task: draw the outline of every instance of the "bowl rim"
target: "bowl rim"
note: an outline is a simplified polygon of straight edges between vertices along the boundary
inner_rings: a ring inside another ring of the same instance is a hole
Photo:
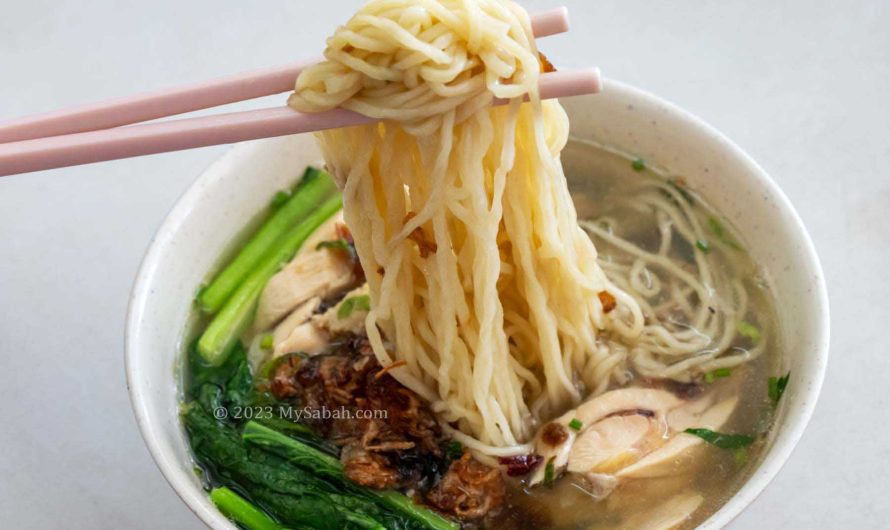
[[[816,367],[807,387],[802,392],[801,404],[782,420],[783,438],[772,445],[755,471],[721,507],[700,525],[700,529],[722,528],[733,520],[757,498],[778,474],[799,442],[814,412],[824,381],[829,353],[829,302],[823,270],[812,240],[791,201],[760,165],[728,137],[695,115],[649,92],[608,78],[604,90],[617,93],[620,98],[637,100],[659,106],[705,135],[714,138],[738,164],[746,166],[747,171],[766,188],[778,206],[788,215],[799,243],[802,259],[811,265],[813,296],[817,303],[813,313],[816,336],[812,338]],[[185,469],[161,447],[158,420],[152,417],[147,404],[149,400],[148,391],[137,376],[135,359],[141,349],[141,323],[154,274],[158,269],[167,245],[186,220],[195,202],[201,199],[204,187],[212,185],[224,173],[214,170],[224,165],[243,144],[237,144],[211,163],[179,197],[150,240],[140,265],[129,297],[124,340],[126,382],[132,409],[143,440],[159,470],[176,493],[196,516],[211,528],[233,528],[227,519],[201,499],[207,495],[191,481]]]

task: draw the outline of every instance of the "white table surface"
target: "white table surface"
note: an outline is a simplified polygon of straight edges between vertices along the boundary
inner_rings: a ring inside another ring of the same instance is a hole
[[[545,41],[542,48],[560,67],[600,66],[607,75],[651,91],[695,113],[734,139],[766,168],[794,202],[815,241],[829,284],[833,321],[830,369],[816,414],[788,464],[764,494],[731,526],[736,529],[886,528],[890,519],[890,426],[888,422],[888,349],[885,332],[890,320],[890,176],[890,3],[870,0],[840,1],[565,0],[572,12],[574,32]],[[123,372],[123,328],[128,292],[147,243],[171,205],[197,174],[227,148],[219,147],[0,179],[0,528],[197,528],[201,526],[162,479],[143,444],[131,414]],[[255,0],[160,0],[156,2],[32,0],[5,3],[0,18],[0,119],[317,55],[326,36],[357,5],[357,1]],[[557,6],[555,1],[528,1],[529,9]]]

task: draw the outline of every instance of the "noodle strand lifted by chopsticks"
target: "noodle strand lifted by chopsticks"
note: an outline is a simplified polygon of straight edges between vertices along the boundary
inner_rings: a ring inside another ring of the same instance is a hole
[[[508,0],[372,0],[328,40],[325,61],[304,71],[288,104],[301,111],[322,111],[341,106],[386,122],[319,133],[318,138],[329,168],[344,188],[344,216],[353,234],[360,259],[367,274],[373,304],[365,324],[374,351],[382,365],[405,361],[390,373],[403,384],[430,400],[442,421],[457,427],[456,436],[477,452],[505,455],[525,451],[538,421],[606,386],[626,372],[626,348],[606,348],[596,340],[603,329],[632,340],[643,332],[644,320],[638,302],[607,280],[590,239],[580,228],[558,157],[568,138],[568,118],[557,102],[541,102],[537,90],[541,67],[526,11]],[[598,295],[606,290],[619,305],[606,315]],[[490,108],[493,96],[512,100],[506,107]]]

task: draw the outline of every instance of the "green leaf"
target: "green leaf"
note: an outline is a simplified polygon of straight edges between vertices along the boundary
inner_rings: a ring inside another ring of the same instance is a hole
[[[733,450],[746,447],[752,444],[756,440],[751,436],[740,434],[726,434],[713,431],[708,429],[698,428],[688,428],[684,432],[694,435],[719,448],[729,450]]]
[[[253,394],[253,380],[248,363],[244,357],[239,363],[234,374],[230,378],[227,382],[224,396],[226,408],[237,407],[244,407],[250,405]]]
[[[746,337],[750,339],[752,343],[758,343],[762,337],[760,330],[755,326],[745,321],[739,321],[737,324],[737,330],[741,335]]]
[[[369,311],[371,306],[370,301],[370,295],[361,295],[359,296],[351,297],[344,300],[341,304],[337,312],[337,317],[342,320],[350,317],[354,311],[358,310],[361,311]]]
[[[773,409],[776,409],[790,379],[790,370],[785,376],[779,377],[769,377],[768,392],[771,403]]]
[[[731,374],[731,368],[719,368],[705,374],[704,381],[709,384],[714,382],[718,378],[729,377]]]

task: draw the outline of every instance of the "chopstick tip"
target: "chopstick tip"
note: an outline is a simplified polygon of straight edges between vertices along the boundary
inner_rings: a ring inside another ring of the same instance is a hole
[[[532,30],[536,38],[549,36],[567,32],[569,29],[569,16],[567,7],[564,6],[531,15]]]

